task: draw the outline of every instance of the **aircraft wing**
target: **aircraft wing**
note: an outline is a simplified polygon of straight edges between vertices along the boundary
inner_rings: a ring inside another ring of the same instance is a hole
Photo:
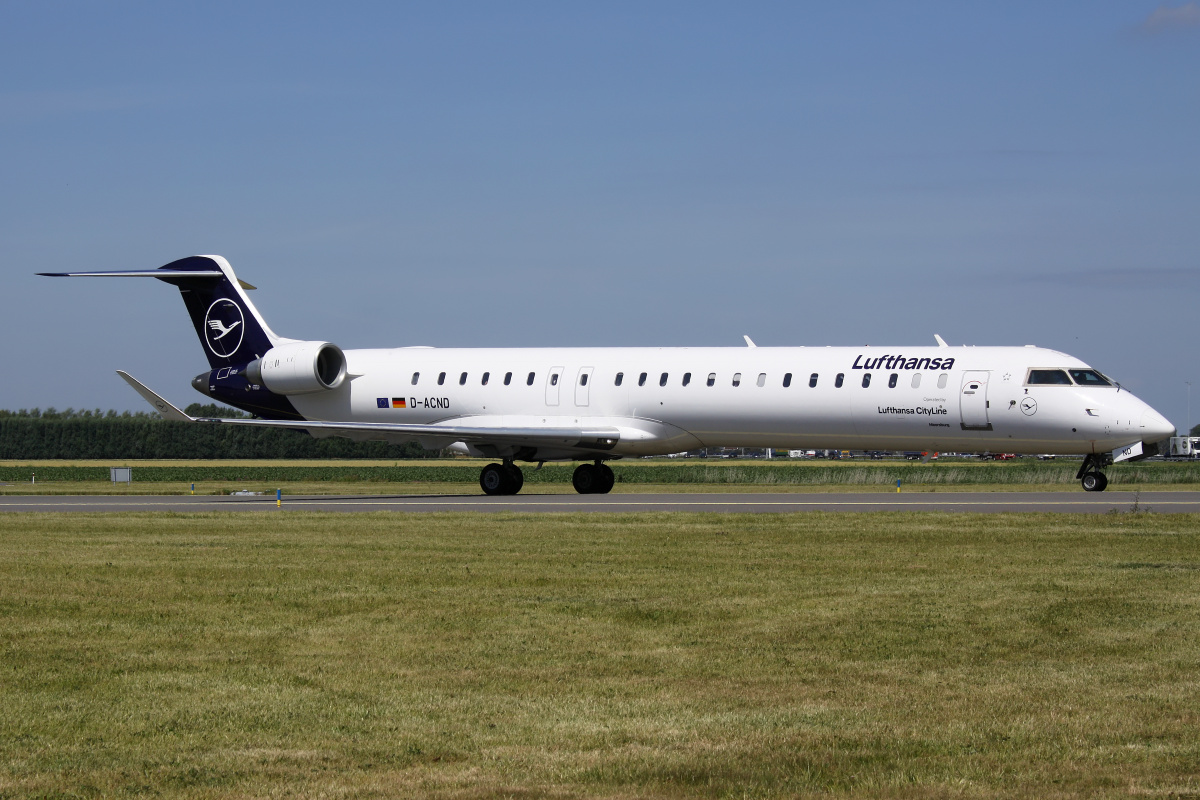
[[[596,450],[610,450],[620,441],[620,430],[610,427],[546,427],[526,428],[465,425],[421,425],[388,423],[209,418],[189,416],[127,373],[118,369],[118,374],[159,412],[165,420],[200,423],[268,427],[321,432],[329,436],[349,436],[355,438],[368,438],[371,433],[386,435],[390,438],[417,440],[443,440],[450,443],[459,441],[473,443],[525,444]]]

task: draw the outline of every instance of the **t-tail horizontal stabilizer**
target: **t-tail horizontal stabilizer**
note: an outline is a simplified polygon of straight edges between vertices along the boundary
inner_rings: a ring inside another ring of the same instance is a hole
[[[154,270],[91,271],[42,273],[38,275],[54,277],[82,277],[155,278],[179,288],[196,332],[203,345],[211,369],[240,367],[261,357],[276,345],[289,341],[273,333],[244,292],[256,288],[237,278],[232,268],[223,257],[212,255],[200,255],[179,259]]]

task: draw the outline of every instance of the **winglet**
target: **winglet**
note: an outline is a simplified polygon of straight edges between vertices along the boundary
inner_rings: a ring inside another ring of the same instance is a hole
[[[165,420],[171,421],[192,422],[197,421],[183,412],[124,371],[118,370],[117,374],[123,379],[148,402],[156,409]]]
[[[744,339],[748,347],[753,348],[757,346],[751,339],[748,335],[744,335]]]
[[[938,334],[934,334],[934,337],[938,344],[938,346],[943,348],[948,347],[947,343]]]

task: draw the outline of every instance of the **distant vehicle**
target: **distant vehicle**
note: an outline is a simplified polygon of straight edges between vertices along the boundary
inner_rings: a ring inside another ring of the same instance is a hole
[[[1055,460],[1056,457],[1055,454],[1040,454],[1036,457],[1040,460]]]
[[[1010,460],[1016,458],[1016,454],[1010,453],[996,453],[991,457],[995,460]]]
[[[1180,436],[1170,438],[1170,443],[1169,456],[1176,457],[1195,458],[1200,457],[1200,437]]]

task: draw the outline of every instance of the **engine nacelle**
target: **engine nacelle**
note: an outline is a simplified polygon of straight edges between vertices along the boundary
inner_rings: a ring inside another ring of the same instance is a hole
[[[335,389],[341,385],[346,375],[346,359],[340,348],[328,342],[312,342],[306,341],[279,345],[246,366],[245,375],[252,383],[264,386],[271,392],[282,395],[294,395]]]

